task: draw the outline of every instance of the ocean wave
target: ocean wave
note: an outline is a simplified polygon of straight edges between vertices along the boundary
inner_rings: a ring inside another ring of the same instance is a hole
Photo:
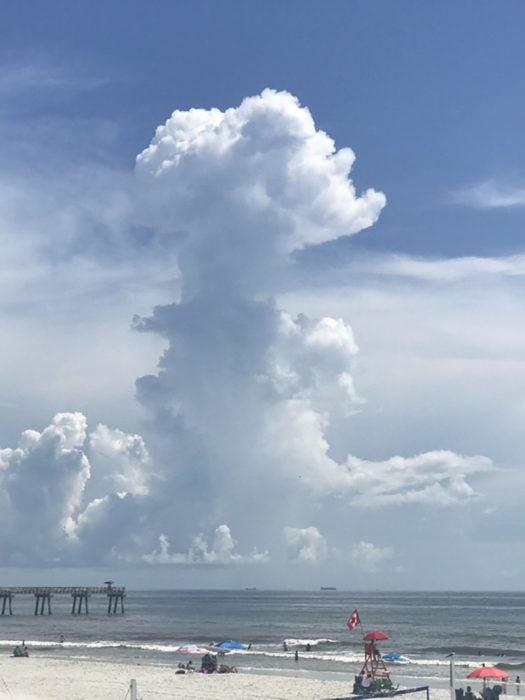
[[[511,670],[516,670],[525,669],[525,662],[515,662],[517,663],[509,662],[500,662],[494,665],[498,666],[496,667],[506,670],[513,671]]]
[[[504,659],[508,659],[514,657],[523,657],[525,654],[525,648],[482,646],[471,646],[469,645],[459,646],[452,644],[449,646],[433,646],[419,648],[420,653],[441,653],[445,656],[453,651],[457,655],[474,658],[478,657],[478,665],[483,661],[490,659],[502,659],[495,663],[505,663]]]
[[[305,647],[308,643],[311,646],[316,646],[322,644],[340,644],[340,641],[326,638],[302,639],[288,638],[283,641],[290,647],[301,646]]]
[[[34,649],[62,649],[118,649],[116,648],[131,649],[169,653],[176,652],[180,644],[161,644],[139,643],[128,641],[95,641],[63,642],[40,640],[32,640],[28,639],[24,641],[27,646]],[[0,640],[0,647],[13,647],[20,644],[20,640]]]
[[[248,658],[259,659],[261,664],[264,658],[278,660],[292,659],[297,649],[301,659],[310,659],[320,664],[336,663],[359,668],[364,662],[363,651],[349,648],[344,642],[329,638],[290,638],[285,639],[289,651],[284,651],[280,642],[254,644],[251,649],[231,650],[229,656],[242,656],[248,663]],[[186,639],[161,643],[132,640],[98,640],[74,641],[38,640],[26,639],[26,645],[31,649],[39,649],[57,652],[61,649],[72,651],[76,654],[101,651],[126,650],[139,653],[143,652],[161,656],[172,655],[177,659],[186,659],[191,652],[179,651],[179,647],[190,644]],[[414,651],[407,651],[408,662],[402,664],[402,672],[399,665],[387,661],[387,665],[393,674],[407,673],[411,675],[421,673],[432,676],[432,669],[439,673],[440,669],[449,668],[450,659],[433,655],[426,656]],[[508,670],[510,674],[519,673],[525,669],[525,661],[499,661],[492,663],[490,657],[481,657],[485,663]],[[481,662],[480,658],[474,655],[470,658],[462,659],[455,656],[454,663],[459,675],[467,674],[468,670],[478,667]],[[0,639],[0,648],[11,650],[20,643],[20,639]],[[310,644],[310,651],[305,650],[306,644]]]

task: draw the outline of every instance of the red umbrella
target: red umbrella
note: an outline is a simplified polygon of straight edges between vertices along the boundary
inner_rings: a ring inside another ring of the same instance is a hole
[[[488,666],[482,666],[475,669],[475,670],[468,674],[467,678],[489,679],[493,679],[508,680],[508,673],[496,667]]]
[[[370,641],[387,640],[388,638],[387,634],[384,632],[380,630],[376,630],[370,632],[365,635],[363,639],[366,641]]]

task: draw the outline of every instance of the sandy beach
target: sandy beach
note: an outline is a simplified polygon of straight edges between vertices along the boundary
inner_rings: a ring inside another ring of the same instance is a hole
[[[294,676],[257,674],[241,671],[236,674],[218,674],[206,675],[198,672],[184,675],[176,675],[174,667],[145,664],[111,663],[77,659],[59,660],[33,656],[27,659],[4,657],[0,659],[0,700],[125,700],[132,677],[137,681],[137,697],[146,700],[156,700],[171,698],[194,700],[200,699],[235,700],[324,700],[348,696],[352,691],[351,675],[347,681],[322,680],[300,671]],[[450,700],[449,691],[438,689],[431,692],[432,700]],[[411,696],[416,700],[423,700],[424,693]]]

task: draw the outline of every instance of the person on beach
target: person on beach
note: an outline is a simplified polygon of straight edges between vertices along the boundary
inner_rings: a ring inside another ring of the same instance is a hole
[[[25,641],[24,641],[19,645],[15,646],[14,650],[13,651],[13,656],[18,657],[29,657],[28,649],[25,643]]]
[[[363,687],[363,681],[365,677],[365,671],[361,670],[358,676],[355,677],[354,685],[356,688],[356,694],[358,694],[364,692]]]
[[[196,669],[195,668],[191,659],[187,662],[186,669],[188,672],[192,672]]]
[[[217,657],[207,652],[202,658],[201,663],[201,672],[206,673],[214,673],[217,669]]]
[[[356,695],[360,693],[362,689],[361,682],[362,675],[356,675],[354,678],[354,682],[352,692],[352,694]]]
[[[311,647],[310,643],[307,643],[305,649],[306,653],[307,652],[311,651]]]
[[[467,686],[464,695],[464,700],[475,700],[475,696],[476,697],[472,690],[471,686]]]
[[[286,641],[287,640],[283,641],[283,651],[286,652],[288,651],[288,646]]]
[[[516,694],[519,695],[520,693],[520,676],[518,675],[515,680],[516,686]]]
[[[237,667],[224,664],[221,664],[218,669],[219,674],[220,673],[236,673],[238,672]]]
[[[299,659],[299,657],[298,650],[295,650],[295,652],[294,656],[296,663]]]
[[[490,686],[487,685],[483,690],[481,694],[483,700],[496,700],[496,696],[493,690]]]
[[[496,683],[493,687],[493,692],[495,696],[496,700],[499,700],[500,695],[503,694],[503,688],[501,685],[497,684]]]
[[[361,687],[362,689],[365,693],[367,692],[371,689],[373,682],[372,676],[370,672],[362,679],[361,683]]]

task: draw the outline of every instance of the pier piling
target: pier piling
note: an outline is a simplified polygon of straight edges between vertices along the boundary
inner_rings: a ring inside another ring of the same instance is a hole
[[[118,603],[120,600],[120,610],[121,614],[124,614],[124,599],[125,593],[121,590],[112,589],[111,591],[108,591],[108,614],[117,614],[117,609]]]
[[[0,599],[2,602],[1,611],[1,615],[6,615],[6,607],[8,607],[8,611],[9,615],[12,615],[12,600],[14,596],[11,592],[7,591],[0,591]]]
[[[47,604],[48,615],[51,615],[51,605],[50,603],[52,595],[50,590],[44,589],[36,589],[34,594],[35,600],[35,615],[43,615],[46,602]]]
[[[88,599],[90,594],[88,589],[77,589],[72,592],[73,603],[72,606],[72,614],[81,614],[82,610],[82,603],[84,603],[85,614],[88,614]],[[78,603],[78,610],[77,607],[77,601]]]

